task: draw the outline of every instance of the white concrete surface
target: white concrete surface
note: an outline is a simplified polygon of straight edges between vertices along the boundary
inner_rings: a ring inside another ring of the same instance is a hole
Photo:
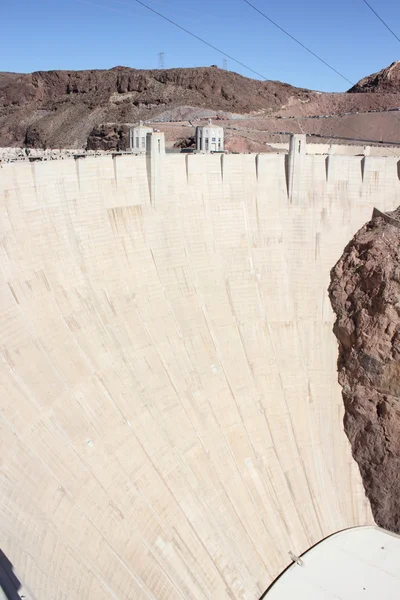
[[[307,552],[298,563],[294,563],[272,586],[265,596],[265,600],[342,600],[375,600],[379,598],[386,600],[398,600],[400,587],[400,537],[375,527],[361,527],[343,531],[326,539]]]
[[[391,157],[395,156],[400,157],[400,147],[392,146],[380,146],[358,145],[332,144],[313,143],[308,137],[307,139],[307,154],[330,154],[352,156],[363,155],[377,157]],[[281,150],[289,150],[289,142],[272,142],[268,144],[273,148]]]
[[[0,545],[37,599],[256,600],[290,561],[288,551],[300,554],[326,536],[346,527],[371,523],[370,509],[342,427],[343,409],[336,371],[337,346],[332,331],[333,317],[326,291],[330,270],[353,233],[370,217],[374,205],[384,210],[400,205],[400,188],[396,158],[302,156],[303,172],[288,197],[284,155],[167,155],[149,172],[148,156],[101,157],[38,163],[11,163],[0,166],[1,253],[0,260],[1,435]]]

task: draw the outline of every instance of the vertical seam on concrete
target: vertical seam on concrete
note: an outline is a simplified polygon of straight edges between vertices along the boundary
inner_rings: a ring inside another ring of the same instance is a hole
[[[365,155],[361,160],[360,164],[361,170],[361,175],[362,183],[364,183],[365,173],[366,159]]]
[[[328,183],[330,175],[330,156],[326,156],[325,161],[325,172],[326,182]]]
[[[34,161],[30,163],[32,177],[33,181],[34,188],[35,192],[35,197],[36,201],[38,200],[37,185],[36,170]]]
[[[78,190],[81,191],[80,174],[80,160],[81,159],[77,158],[75,160],[75,168],[76,176],[77,180]]]
[[[116,160],[117,162],[117,156],[113,155],[112,159],[113,163],[113,167],[114,177],[116,188],[118,188],[117,168]]]

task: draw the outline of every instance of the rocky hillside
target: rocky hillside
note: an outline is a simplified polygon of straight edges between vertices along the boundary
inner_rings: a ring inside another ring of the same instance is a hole
[[[364,226],[346,248],[342,257],[332,271],[329,291],[332,305],[337,317],[334,330],[339,342],[338,370],[345,408],[344,426],[352,447],[353,455],[358,463],[366,491],[377,524],[387,529],[400,533],[400,252],[400,220],[389,223],[383,218],[378,216]]]
[[[17,145],[80,146],[84,145],[89,132],[100,123],[126,123],[150,119],[165,111],[184,105],[240,113],[264,112],[271,113],[292,102],[306,101],[312,93],[280,82],[252,80],[217,67],[145,71],[122,67],[116,67],[109,70],[75,71],[53,71],[19,75],[6,73],[0,74],[0,145]]]
[[[19,146],[47,148],[80,148],[86,146],[89,135],[92,147],[123,148],[127,140],[121,136],[121,129],[140,120],[162,122],[181,121],[218,115],[222,119],[236,119],[245,115],[252,118],[291,117],[309,119],[319,116],[339,117],[351,114],[388,111],[400,107],[399,63],[394,63],[391,67],[362,81],[348,93],[333,94],[316,92],[275,81],[253,80],[232,72],[213,67],[163,70],[138,70],[120,66],[109,70],[35,72],[30,74],[0,73],[0,146]],[[371,113],[366,127],[358,128],[348,124],[348,129],[370,138],[379,139],[392,131],[392,126],[377,121]],[[284,121],[279,126],[274,126],[274,131],[290,131],[290,122]],[[313,133],[312,120],[302,123],[302,132]],[[326,135],[344,135],[338,130],[330,128]],[[187,130],[182,139],[193,135],[193,131]],[[267,123],[264,129],[269,130]]]
[[[364,92],[369,93],[371,92],[376,93],[400,92],[400,61],[395,61],[389,66],[378,72],[361,79],[358,83],[349,90],[350,93],[359,93]]]

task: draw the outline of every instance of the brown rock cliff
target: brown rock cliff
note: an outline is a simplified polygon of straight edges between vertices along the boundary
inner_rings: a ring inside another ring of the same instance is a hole
[[[31,141],[31,145],[55,147],[83,147],[90,132],[101,123],[134,123],[141,119],[148,120],[161,113],[184,105],[244,114],[261,111],[272,114],[291,102],[307,102],[314,93],[281,82],[253,80],[232,72],[212,67],[160,70],[139,70],[126,67],[117,67],[107,70],[63,71],[42,71],[29,74],[0,73],[0,146],[24,144],[26,135]]]
[[[331,272],[330,299],[337,318],[333,329],[339,341],[338,371],[345,408],[344,427],[351,444],[353,455],[359,466],[367,496],[370,501],[376,524],[390,530],[400,533],[400,229],[381,217],[375,217],[360,230],[346,248],[341,258]]]
[[[365,77],[355,84],[349,91],[351,93],[371,92],[375,93],[384,92],[395,92],[400,90],[400,61],[394,61],[392,64],[378,72]]]

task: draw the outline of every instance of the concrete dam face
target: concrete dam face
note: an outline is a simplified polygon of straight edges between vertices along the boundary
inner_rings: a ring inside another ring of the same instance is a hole
[[[281,155],[180,155],[124,156],[2,165],[0,169],[1,232],[1,505],[0,546],[37,599],[154,600],[258,599],[274,578],[297,556],[328,535],[345,528],[372,523],[370,508],[342,426],[343,410],[336,368],[337,344],[331,328],[334,320],[327,292],[330,270],[355,232],[370,218],[374,205],[385,211],[400,205],[400,185],[397,158],[305,155],[298,151],[286,159]]]

